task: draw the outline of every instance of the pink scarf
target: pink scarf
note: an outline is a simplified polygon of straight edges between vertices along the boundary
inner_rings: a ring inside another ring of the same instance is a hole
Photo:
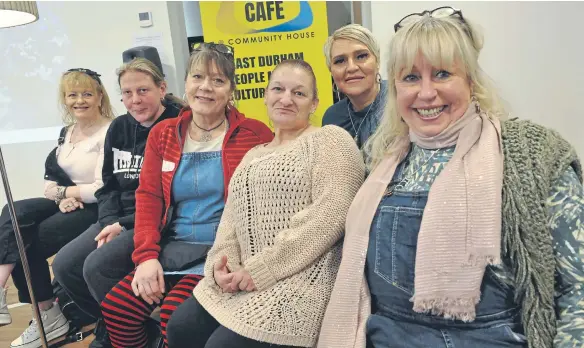
[[[453,156],[431,186],[419,233],[416,257],[413,308],[417,312],[425,312],[465,321],[475,320],[475,307],[480,299],[480,289],[486,265],[500,263],[501,245],[503,158],[499,121],[490,119],[483,113],[477,114],[476,104],[471,103],[465,114],[436,137],[426,137],[410,132],[410,140],[422,148],[435,149],[456,145]]]

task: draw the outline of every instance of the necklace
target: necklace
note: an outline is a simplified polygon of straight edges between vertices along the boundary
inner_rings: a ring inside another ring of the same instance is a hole
[[[224,118],[218,125],[209,129],[206,129],[199,126],[194,120],[194,118],[192,121],[194,125],[198,128],[203,131],[203,133],[200,138],[202,142],[207,142],[211,140],[212,139],[212,135],[211,132],[219,127],[225,122],[226,118]]]
[[[354,122],[353,123],[352,112],[350,106],[351,103],[349,99],[347,102],[347,107],[348,113],[352,127],[355,132],[354,142],[355,141],[358,145],[359,133],[360,129],[364,122],[367,118],[368,115],[371,110],[375,105],[378,102],[379,98],[378,98],[381,91],[381,86],[380,84],[378,90],[377,88],[377,93],[374,100],[373,101],[370,105],[365,115],[361,121],[358,127],[359,128],[356,128]]]
[[[370,111],[373,107],[373,102],[370,106],[365,115],[359,124],[360,125],[356,128],[352,117],[352,113],[350,107],[350,101],[349,103],[348,101],[347,106],[348,113],[352,127],[355,132],[354,141],[358,142],[359,135],[359,131],[361,127],[366,119]]]
[[[384,196],[391,196],[396,189],[403,189],[406,184],[410,181],[410,177],[412,177],[426,164],[427,164],[440,149],[435,149],[431,154],[423,163],[419,165],[417,169],[408,175],[405,176],[396,184],[393,185],[389,184],[385,192]]]

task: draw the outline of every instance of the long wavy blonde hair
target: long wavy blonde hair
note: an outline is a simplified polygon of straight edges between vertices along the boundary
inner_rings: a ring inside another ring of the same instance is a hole
[[[471,86],[472,91],[482,110],[492,117],[503,119],[507,118],[507,111],[493,84],[489,78],[482,70],[478,62],[479,54],[483,46],[483,35],[467,20],[462,21],[459,17],[452,16],[441,18],[434,18],[426,15],[417,21],[399,29],[392,39],[389,47],[388,74],[388,95],[385,113],[376,131],[365,144],[364,149],[368,159],[368,168],[371,172],[386,156],[400,153],[406,150],[409,143],[409,128],[398,113],[397,102],[397,93],[395,80],[411,72],[417,55],[420,54],[435,67],[443,67],[450,68],[457,63],[466,75]]]

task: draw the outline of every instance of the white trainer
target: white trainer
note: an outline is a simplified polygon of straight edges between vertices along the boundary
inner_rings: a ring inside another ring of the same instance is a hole
[[[12,320],[11,316],[8,310],[7,299],[7,289],[5,288],[1,288],[0,286],[0,326],[11,324]]]
[[[43,323],[44,330],[46,335],[47,341],[53,340],[65,334],[69,331],[69,323],[61,311],[59,305],[55,302],[49,310],[45,311],[40,311],[41,318]],[[10,348],[38,348],[42,347],[40,338],[40,334],[36,320],[34,318],[27,329],[16,339],[11,344]]]

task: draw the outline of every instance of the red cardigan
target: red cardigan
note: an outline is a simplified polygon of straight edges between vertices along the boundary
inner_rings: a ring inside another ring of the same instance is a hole
[[[143,165],[136,194],[136,207],[134,239],[135,249],[132,255],[133,262],[137,265],[150,259],[157,259],[160,251],[161,232],[167,221],[171,198],[171,183],[176,170],[179,164],[189,123],[192,119],[192,113],[190,109],[184,109],[178,117],[165,120],[154,126],[149,135],[146,146]],[[258,120],[248,119],[233,107],[227,117],[229,127],[222,145],[222,162],[224,174],[225,200],[227,199],[228,187],[231,178],[236,168],[246,153],[256,145],[269,142],[273,139],[273,133],[267,126]]]

